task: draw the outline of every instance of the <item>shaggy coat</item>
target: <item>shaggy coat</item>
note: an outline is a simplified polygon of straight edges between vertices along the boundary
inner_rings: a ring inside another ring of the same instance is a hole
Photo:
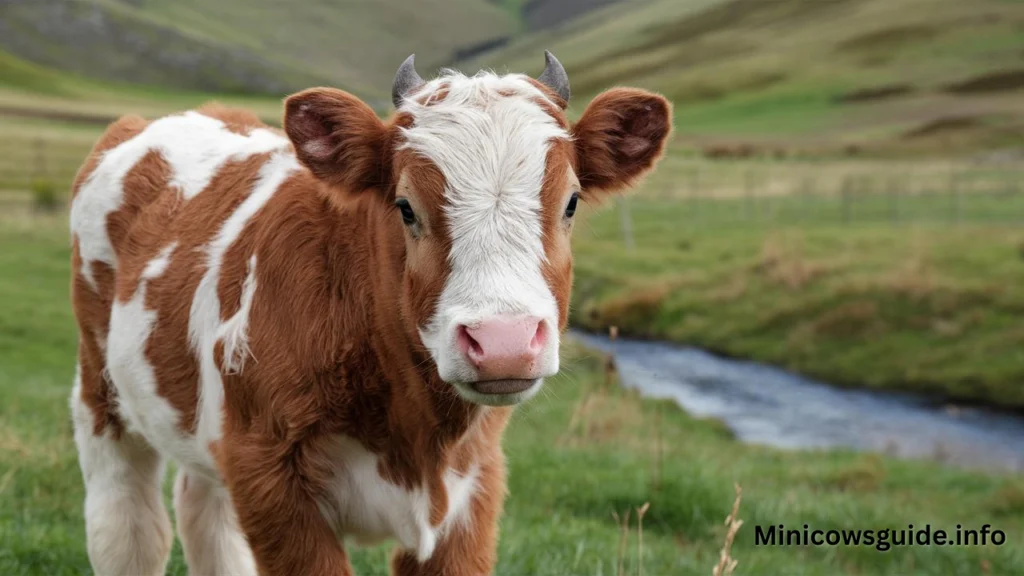
[[[490,574],[496,562],[497,527],[506,488],[501,439],[512,405],[531,397],[558,365],[558,335],[565,328],[572,277],[570,238],[576,197],[591,202],[631,184],[658,161],[671,129],[670,105],[659,95],[621,87],[595,97],[575,125],[566,121],[564,100],[526,75],[446,74],[423,85],[385,122],[356,97],[335,89],[313,88],[286,99],[283,132],[269,128],[249,113],[213,105],[151,121],[133,116],[118,119],[101,137],[76,178],[70,219],[73,242],[72,299],[81,337],[71,406],[85,487],[89,560],[98,574],[163,574],[173,535],[160,490],[167,458],[179,465],[174,491],[178,533],[192,574],[350,575],[344,541],[396,540],[393,574]],[[494,384],[482,383],[466,333],[497,315],[534,318],[531,368]]]

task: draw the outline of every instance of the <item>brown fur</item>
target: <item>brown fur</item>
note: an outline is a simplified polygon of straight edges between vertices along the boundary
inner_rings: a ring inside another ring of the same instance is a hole
[[[262,574],[350,574],[347,555],[319,508],[336,464],[330,458],[332,438],[340,434],[353,438],[380,457],[380,475],[403,487],[426,486],[431,498],[430,523],[438,526],[449,508],[443,482],[444,470],[480,466],[479,490],[473,496],[469,529],[458,527],[440,541],[431,559],[422,565],[406,552],[396,553],[392,563],[395,574],[488,574],[496,563],[497,527],[506,488],[501,438],[511,410],[468,404],[440,379],[415,330],[432,315],[449,272],[447,256],[452,245],[442,204],[445,179],[434,165],[410,153],[394,153],[401,127],[413,120],[400,114],[383,124],[364,103],[337,89],[310,89],[286,99],[285,129],[305,170],[287,179],[226,252],[217,287],[222,320],[237,312],[250,258],[255,255],[257,286],[247,329],[252,357],[240,374],[224,374],[224,436],[212,449]],[[194,431],[199,377],[197,363],[187,339],[189,308],[205,266],[201,250],[248,193],[267,154],[224,165],[205,191],[184,204],[168,185],[168,168],[158,153],[151,153],[135,166],[126,180],[125,204],[107,222],[119,259],[115,296],[124,301],[134,295],[145,264],[171,242],[178,242],[163,276],[147,282],[145,306],[159,313],[145,353],[155,369],[159,393],[182,413],[181,429]],[[657,160],[671,125],[669,105],[662,97],[620,88],[596,99],[573,129],[575,143],[555,142],[548,156],[549,169],[542,188],[544,246],[548,260],[543,271],[560,306],[559,328],[565,328],[572,272],[566,205],[576,173],[585,191],[625,187]],[[84,285],[76,246],[74,303],[82,334],[83,395],[97,416],[97,432],[119,425],[93,332],[108,325],[115,280],[113,270],[96,269],[99,294]],[[141,119],[126,118],[111,127],[83,168],[76,186],[95,168],[98,154],[135,134],[146,125]],[[263,125],[251,114],[213,106],[200,109],[241,134]],[[397,195],[410,198],[425,234],[418,238],[402,225],[392,203]],[[544,108],[564,126],[569,126],[561,110],[549,105]],[[223,346],[214,354],[224,371]]]
[[[572,130],[577,142],[579,164],[577,173],[588,198],[601,196],[600,192],[610,192],[630,186],[660,159],[672,129],[671,116],[671,104],[661,96],[632,88],[615,88],[598,95],[590,104]]]

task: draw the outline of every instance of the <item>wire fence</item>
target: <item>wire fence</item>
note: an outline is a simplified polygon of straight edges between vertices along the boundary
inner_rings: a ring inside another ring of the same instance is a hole
[[[92,145],[88,140],[74,139],[63,141],[58,138],[10,138],[0,140],[0,204],[22,203],[38,190],[49,190],[59,197],[66,197],[79,167],[85,160]]]
[[[718,160],[670,155],[636,193],[618,202],[625,243],[630,244],[634,220],[665,213],[690,225],[748,224],[753,225],[890,223],[894,225],[917,222],[968,223],[1024,223],[1024,159],[1012,158],[996,162],[963,161],[809,160],[776,159]],[[91,148],[91,138],[38,137],[0,139],[0,202],[23,202],[39,189],[55,190],[59,197],[67,198],[73,178]]]
[[[735,162],[710,161],[701,159],[669,160],[667,171],[654,174],[640,192],[629,197],[628,204],[621,204],[625,236],[632,225],[625,220],[662,217],[691,226],[708,225],[783,225],[885,223],[897,225],[919,222],[959,224],[986,223],[1024,224],[1024,161],[996,162],[882,161],[825,160],[819,161],[791,161],[783,160]]]

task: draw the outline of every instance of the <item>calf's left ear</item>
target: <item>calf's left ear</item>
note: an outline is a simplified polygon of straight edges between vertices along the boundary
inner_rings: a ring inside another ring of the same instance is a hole
[[[615,88],[602,93],[592,100],[572,130],[577,149],[578,167],[577,175],[586,196],[592,198],[629,187],[641,176],[653,168],[662,155],[672,128],[672,108],[670,102],[662,96],[642,90],[630,88]]]
[[[371,108],[356,97],[341,90],[330,88],[312,88],[290,96],[285,101],[284,129],[295,148],[298,159],[318,178],[330,184],[355,192],[368,188],[384,187],[389,170],[387,154],[388,130]]]

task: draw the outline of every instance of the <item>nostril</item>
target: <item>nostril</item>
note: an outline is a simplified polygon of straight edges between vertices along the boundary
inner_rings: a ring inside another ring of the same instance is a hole
[[[530,351],[537,352],[546,344],[547,335],[546,324],[542,321],[538,322],[536,330],[530,343]]]
[[[469,333],[469,329],[464,325],[459,325],[457,337],[461,351],[473,359],[478,359],[482,357],[484,353],[483,349],[479,342]]]

